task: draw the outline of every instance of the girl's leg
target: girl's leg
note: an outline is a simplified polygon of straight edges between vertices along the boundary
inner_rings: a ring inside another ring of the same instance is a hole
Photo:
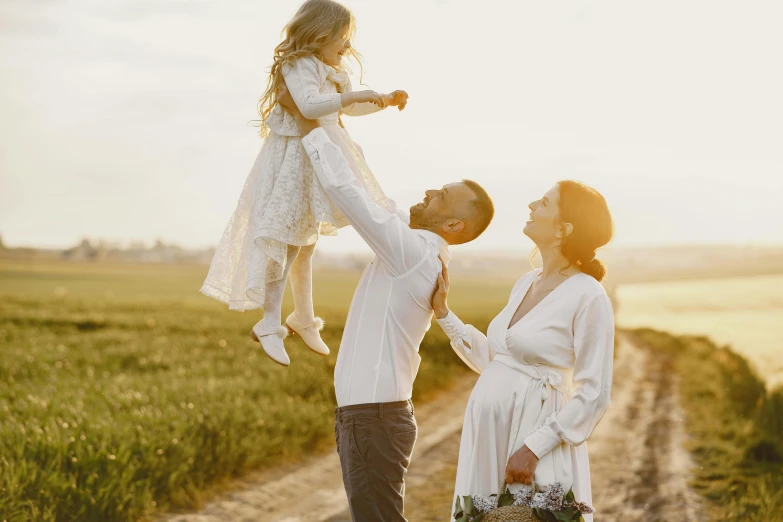
[[[312,285],[312,259],[314,252],[315,244],[301,247],[299,253],[291,267],[290,277],[295,307],[295,313],[299,323],[309,325],[313,323],[315,319],[313,304]]]
[[[286,325],[303,339],[305,344],[313,351],[321,355],[327,355],[331,352],[321,338],[319,332],[323,327],[323,321],[315,316],[313,308],[312,283],[312,260],[315,244],[302,247],[292,266],[290,276],[295,306],[295,311],[286,320]]]
[[[281,311],[283,298],[288,277],[298,253],[300,247],[288,245],[286,256],[286,265],[283,272],[283,277],[279,280],[267,283],[264,302],[264,310],[263,325],[265,330],[271,330],[276,329],[282,325]],[[270,259],[268,263],[277,263]]]
[[[254,326],[250,336],[259,343],[270,358],[279,364],[287,367],[291,362],[285,350],[283,340],[287,333],[286,328],[281,325],[281,310],[283,297],[289,272],[293,262],[299,250],[299,247],[289,245],[287,249],[286,262],[281,279],[266,283],[264,305],[264,318]],[[276,264],[267,266],[268,273],[276,273],[280,267]],[[270,259],[267,263],[276,263]]]

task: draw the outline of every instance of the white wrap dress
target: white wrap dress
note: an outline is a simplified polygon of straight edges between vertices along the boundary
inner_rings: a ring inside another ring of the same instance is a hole
[[[455,490],[455,496],[472,495],[488,496],[497,492],[504,478],[508,458],[525,444],[539,459],[535,473],[535,481],[540,487],[561,481],[567,491],[572,486],[577,500],[592,504],[589,465],[586,441],[608,407],[612,380],[614,341],[614,323],[612,305],[602,285],[591,276],[581,273],[569,277],[509,329],[510,322],[540,269],[527,273],[514,286],[508,304],[490,324],[486,336],[470,325],[465,325],[452,313],[439,322],[449,337],[453,348],[466,364],[481,375],[469,399],[463,425]],[[592,515],[585,515],[586,522],[592,522]],[[512,492],[521,487],[510,485]]]

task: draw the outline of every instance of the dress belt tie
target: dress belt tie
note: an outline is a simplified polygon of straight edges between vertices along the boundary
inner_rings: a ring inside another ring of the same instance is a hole
[[[527,382],[518,389],[510,390],[515,396],[515,401],[510,434],[508,458],[522,446],[524,438],[529,434],[520,433],[521,426],[525,424],[535,427],[539,426],[545,421],[541,414],[546,402],[553,399],[553,391],[561,393],[567,401],[572,395],[572,389],[566,382],[570,383],[572,378],[572,370],[556,368],[544,365],[535,365],[523,362],[508,354],[497,354],[493,360],[501,363],[528,376],[534,382]],[[525,402],[530,385],[535,388],[540,398],[540,402],[532,401]]]

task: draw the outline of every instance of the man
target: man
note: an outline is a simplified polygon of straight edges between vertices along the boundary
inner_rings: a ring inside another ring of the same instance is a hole
[[[487,228],[494,214],[493,202],[479,184],[467,180],[447,185],[438,190],[428,190],[423,201],[410,209],[410,223],[374,203],[352,172],[339,147],[331,142],[317,121],[304,119],[288,93],[282,91],[279,102],[296,120],[304,145],[319,181],[332,202],[346,217],[377,255],[362,276],[354,296],[346,323],[335,369],[335,383],[337,402],[335,430],[338,451],[352,518],[355,522],[404,521],[404,478],[416,440],[417,428],[411,401],[413,383],[420,364],[419,347],[432,319],[431,300],[443,262],[448,262],[448,246],[466,243],[476,238]]]

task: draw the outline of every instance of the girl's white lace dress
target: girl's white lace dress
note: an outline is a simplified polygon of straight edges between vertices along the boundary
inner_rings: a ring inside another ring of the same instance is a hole
[[[247,178],[236,208],[219,243],[201,292],[225,303],[233,310],[257,309],[263,306],[266,283],[281,280],[285,266],[287,245],[303,246],[315,243],[319,235],[335,235],[338,229],[348,224],[343,214],[332,206],[315,176],[309,159],[303,148],[295,120],[277,105],[273,110],[267,123],[270,131]],[[368,103],[355,104],[342,109],[341,93],[352,90],[348,74],[342,70],[336,70],[314,57],[305,57],[284,69],[284,78],[288,89],[302,114],[309,119],[317,119],[334,143],[340,146],[354,173],[376,202],[388,209],[388,200],[366,163],[361,148],[353,142],[340,123],[339,114],[355,116],[369,114],[380,109],[376,105]]]
[[[457,353],[469,367],[481,374],[468,402],[462,432],[454,496],[473,495],[489,496],[498,492],[510,456],[524,445],[540,458],[535,471],[535,482],[543,487],[561,481],[567,491],[572,486],[577,500],[592,504],[589,464],[586,441],[608,407],[612,380],[614,340],[614,323],[611,303],[601,284],[591,276],[581,273],[572,276],[558,286],[515,324],[509,327],[511,320],[534,280],[540,273],[540,269],[530,272],[521,278],[512,291],[509,303],[489,325],[486,336],[471,326],[463,324],[453,313],[439,321]],[[592,522],[592,515],[584,515],[585,522]],[[513,492],[522,485],[510,485]]]

